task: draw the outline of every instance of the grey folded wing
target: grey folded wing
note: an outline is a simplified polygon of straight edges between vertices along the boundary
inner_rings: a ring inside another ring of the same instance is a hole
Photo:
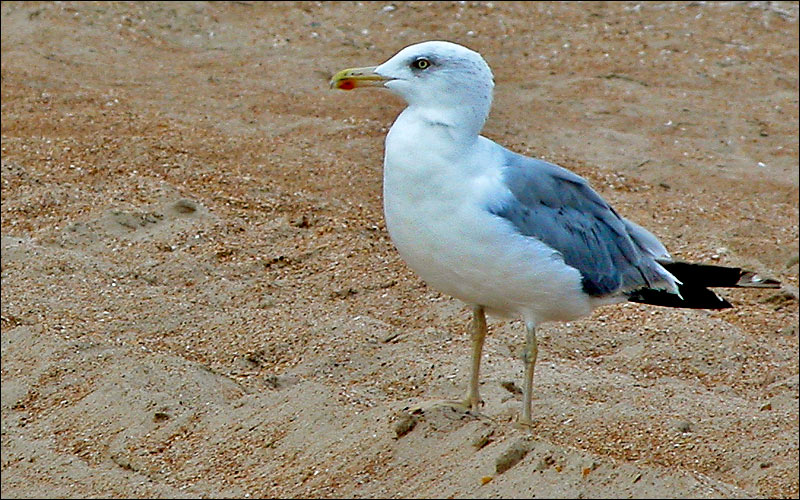
[[[678,290],[675,278],[659,264],[659,260],[670,261],[669,254],[656,237],[640,226],[619,216],[609,204],[591,188],[585,179],[561,167],[544,161],[526,157],[506,150],[503,180],[511,195],[487,208],[491,213],[508,221],[523,235],[535,238],[551,247],[563,257],[564,262],[580,271],[584,292],[593,296],[615,295],[642,288],[665,288],[672,292]]]

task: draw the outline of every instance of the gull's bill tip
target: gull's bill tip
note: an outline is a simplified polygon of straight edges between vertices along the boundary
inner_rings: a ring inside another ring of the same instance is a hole
[[[389,80],[375,72],[375,66],[370,67],[352,68],[341,70],[332,77],[330,81],[330,88],[334,88],[344,90],[351,90],[360,87],[382,87],[385,82]]]

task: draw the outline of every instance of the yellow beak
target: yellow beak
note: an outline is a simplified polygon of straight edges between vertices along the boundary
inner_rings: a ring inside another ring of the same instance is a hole
[[[383,87],[384,83],[392,79],[386,78],[374,72],[376,67],[371,67],[355,68],[345,69],[340,71],[333,76],[330,82],[330,88],[334,88],[344,90],[351,90],[358,87]]]

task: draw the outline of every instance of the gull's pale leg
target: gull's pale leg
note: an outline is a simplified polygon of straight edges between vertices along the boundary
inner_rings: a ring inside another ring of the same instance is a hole
[[[481,401],[479,394],[479,373],[483,346],[487,331],[487,324],[483,306],[475,306],[473,309],[473,316],[471,328],[472,354],[472,359],[470,377],[470,383],[467,396],[464,402],[466,407],[476,411]]]
[[[531,424],[531,406],[533,382],[534,371],[536,360],[538,353],[538,348],[535,331],[535,325],[531,322],[526,322],[526,340],[525,349],[522,356],[525,367],[525,378],[524,385],[522,414],[520,419],[520,423],[525,424]]]
[[[427,402],[413,406],[409,411],[413,414],[419,411],[426,411],[433,408],[440,407],[447,407],[462,411],[474,411],[477,415],[481,400],[479,393],[479,371],[484,341],[487,333],[487,326],[484,308],[476,305],[473,309],[473,316],[470,326],[470,332],[472,347],[472,355],[469,387],[465,398],[457,400],[440,400]]]

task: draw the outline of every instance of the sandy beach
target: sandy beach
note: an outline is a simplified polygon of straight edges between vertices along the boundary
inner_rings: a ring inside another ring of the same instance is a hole
[[[394,498],[754,498],[798,498],[798,7],[797,2],[440,2],[2,2],[2,498],[204,498],[219,497]],[[735,308],[717,311],[658,308],[629,303],[601,308],[582,321],[541,326],[531,429],[513,425],[521,405],[523,326],[519,320],[490,319],[482,368],[480,416],[436,409],[412,414],[415,405],[464,394],[469,370],[469,308],[427,286],[401,261],[386,231],[382,208],[383,140],[404,102],[372,88],[347,93],[328,89],[330,76],[343,68],[381,63],[406,45],[430,39],[454,40],[481,53],[495,72],[495,102],[483,134],[517,152],[546,159],[580,174],[624,216],[652,230],[678,260],[744,267],[782,281],[782,289],[720,290]]]

